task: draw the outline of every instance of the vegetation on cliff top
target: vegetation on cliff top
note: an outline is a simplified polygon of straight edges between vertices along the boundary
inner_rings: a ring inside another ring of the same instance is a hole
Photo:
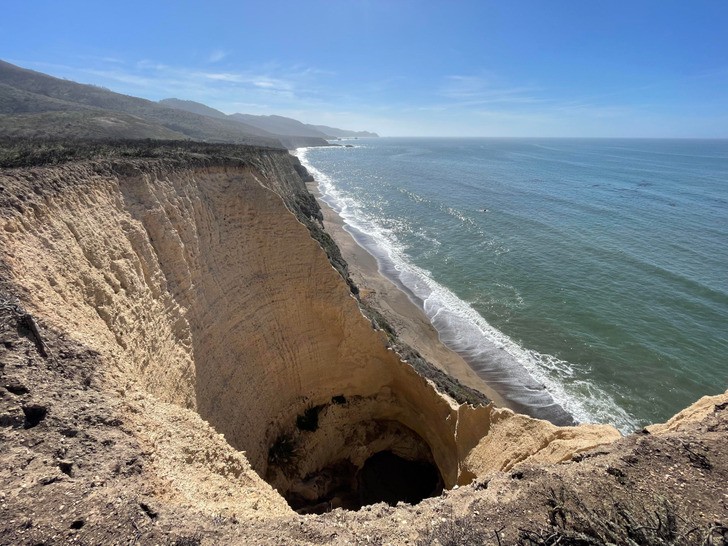
[[[261,149],[282,151],[280,149],[238,144],[208,143],[185,140],[176,141],[147,139],[105,139],[99,140],[47,138],[21,139],[4,137],[0,139],[0,168],[13,168],[58,165],[73,161],[133,158],[178,158],[199,159],[205,157],[209,159],[226,159],[241,158]]]

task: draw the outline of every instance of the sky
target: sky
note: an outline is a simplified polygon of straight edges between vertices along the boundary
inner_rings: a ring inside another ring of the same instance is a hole
[[[0,27],[0,59],[41,72],[153,100],[174,97],[202,102],[226,113],[280,114],[306,122],[360,130],[372,130],[386,136],[642,137],[728,138],[728,1],[678,0],[544,0],[460,1],[358,0],[154,1],[3,0]]]

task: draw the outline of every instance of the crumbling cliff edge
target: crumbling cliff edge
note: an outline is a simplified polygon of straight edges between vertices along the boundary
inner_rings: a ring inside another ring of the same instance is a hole
[[[635,511],[648,497],[708,535],[719,537],[726,513],[726,454],[717,447],[726,438],[725,396],[702,402],[701,410],[649,434],[622,439],[611,426],[559,427],[495,407],[482,396],[458,384],[400,342],[382,318],[361,303],[336,246],[321,227],[321,212],[304,184],[305,170],[285,151],[235,146],[146,142],[98,146],[58,157],[52,150],[12,161],[29,166],[5,168],[0,179],[0,325],[0,483],[0,543],[24,543],[78,541],[90,543],[169,542],[371,543],[443,539],[448,523],[465,518],[484,540],[525,541],[552,528],[574,533],[580,518],[598,520],[605,507],[587,504],[588,490],[601,503],[605,486],[618,502],[621,494],[635,496]],[[645,480],[644,475],[665,452],[675,484]],[[402,474],[420,488],[396,483]],[[563,519],[551,504],[563,503]],[[626,511],[635,523],[643,515]],[[643,482],[655,490],[634,488]]]

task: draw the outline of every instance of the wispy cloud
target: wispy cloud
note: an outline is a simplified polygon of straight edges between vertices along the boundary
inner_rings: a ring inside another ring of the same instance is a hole
[[[452,115],[456,113],[468,112],[477,119],[486,119],[508,121],[524,121],[529,120],[540,123],[556,123],[560,120],[579,118],[608,119],[624,118],[635,112],[635,105],[628,106],[603,99],[607,97],[578,97],[570,99],[541,87],[509,85],[504,79],[494,74],[486,73],[474,75],[451,75],[444,77],[432,101],[410,108],[411,111],[427,112],[433,115]],[[641,107],[647,110],[648,104]]]
[[[87,55],[79,55],[79,58],[87,61],[96,62],[101,62],[109,64],[125,64],[125,61],[119,57],[109,56]]]
[[[123,71],[111,69],[85,69],[82,71],[86,74],[96,76],[105,80],[110,80],[140,87],[148,87],[154,83],[151,79]]]
[[[642,109],[647,109],[650,105],[629,105],[629,106],[618,104],[596,104],[592,102],[584,101],[586,102],[568,102],[560,104],[555,104],[552,110],[563,115],[580,116],[595,118],[609,118],[626,117],[633,113],[637,108]]]
[[[147,59],[142,59],[135,63],[137,69],[142,70],[160,72],[172,70],[170,66],[153,60]]]
[[[242,75],[233,73],[209,73],[201,72],[197,74],[204,78],[215,81],[227,82],[236,83],[242,83],[246,80]],[[190,73],[191,75],[194,73]]]
[[[331,98],[321,81],[330,77],[331,73],[314,67],[299,64],[286,66],[275,62],[236,69],[227,65],[225,70],[206,70],[202,67],[173,66],[148,59],[126,62],[116,59],[110,61],[97,57],[77,66],[44,64],[42,69],[59,76],[108,87],[121,92],[156,100],[168,97],[176,97],[209,103],[228,112],[235,104],[256,105],[260,108],[283,109],[292,107],[292,103],[299,105],[324,103]]]
[[[544,102],[545,100],[534,95],[539,90],[531,87],[503,85],[496,76],[489,75],[485,76],[477,75],[452,75],[446,77],[444,82],[440,89],[439,94],[459,106],[474,106],[497,103],[506,104],[531,104]]]
[[[216,63],[221,61],[229,55],[228,51],[221,49],[216,49],[209,54],[208,61],[211,63]]]

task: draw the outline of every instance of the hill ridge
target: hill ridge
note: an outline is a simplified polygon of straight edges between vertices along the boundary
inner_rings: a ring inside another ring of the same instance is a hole
[[[296,120],[277,115],[274,119],[282,131],[273,133],[258,123],[247,123],[242,114],[230,116],[201,103],[179,99],[165,99],[159,102],[120,93],[92,84],[84,84],[52,76],[0,60],[0,136],[33,138],[59,136],[66,138],[121,138],[186,139],[209,142],[229,143],[288,148],[329,145],[326,139],[331,137]]]

